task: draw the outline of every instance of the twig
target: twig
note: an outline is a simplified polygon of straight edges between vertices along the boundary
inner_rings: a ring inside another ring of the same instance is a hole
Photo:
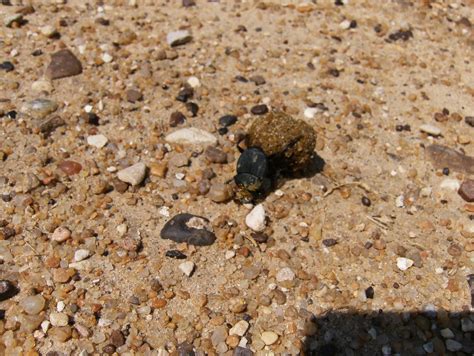
[[[380,221],[375,218],[368,215],[367,214],[366,218],[373,223],[382,229],[382,233],[387,234],[386,230],[388,230],[389,226],[384,223]]]
[[[357,186],[361,188],[367,192],[371,192],[370,188],[365,184],[360,182],[347,182],[349,183],[344,183],[336,186],[327,191],[323,196],[324,197],[326,197],[334,192],[334,191],[346,186]]]

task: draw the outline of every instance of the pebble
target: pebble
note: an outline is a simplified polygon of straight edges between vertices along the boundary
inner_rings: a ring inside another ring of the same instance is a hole
[[[175,127],[184,123],[185,123],[186,119],[185,115],[177,110],[170,115],[169,123],[170,127]]]
[[[420,126],[419,130],[428,134],[437,137],[435,136],[440,136],[442,132],[441,129],[433,125],[429,124],[424,124]]]
[[[261,339],[265,344],[265,345],[269,346],[273,344],[278,340],[278,336],[275,332],[271,331],[266,331],[261,334]]]
[[[218,121],[220,126],[223,127],[228,127],[234,125],[237,121],[237,116],[233,115],[225,115],[221,117],[220,117]]]
[[[10,281],[6,280],[0,280],[0,301],[4,300],[13,296],[12,293],[14,290],[15,289],[13,285]]]
[[[205,151],[205,155],[208,161],[212,163],[218,163],[222,164],[227,163],[227,154],[221,150],[215,147],[211,146],[208,146]]]
[[[185,105],[185,106],[187,110],[191,115],[192,117],[196,117],[197,114],[199,110],[199,107],[196,103],[192,102],[187,102]]]
[[[49,319],[51,323],[52,327],[53,326],[59,327],[68,325],[68,318],[67,314],[63,313],[55,312],[51,312]]]
[[[463,345],[459,342],[455,340],[451,339],[447,339],[445,343],[446,343],[446,347],[448,351],[455,352],[460,351],[463,347]]]
[[[256,232],[260,232],[264,230],[266,226],[266,215],[265,210],[262,204],[259,204],[253,208],[250,213],[246,216],[245,221],[246,225],[251,229]]]
[[[405,271],[412,267],[414,263],[414,261],[410,259],[402,257],[398,257],[397,260],[397,266],[400,270]]]
[[[90,251],[86,249],[80,249],[76,251],[75,250],[74,259],[77,262],[87,259],[90,255]]]
[[[474,157],[468,156],[450,148],[445,146],[433,144],[427,147],[426,152],[430,161],[435,168],[440,169],[449,168],[450,170],[462,172],[469,174],[474,174]]]
[[[259,86],[265,84],[266,82],[266,81],[263,76],[259,75],[256,75],[249,78],[249,80],[255,83],[255,85]]]
[[[424,344],[423,343],[423,348],[426,352],[430,354],[434,352],[434,346],[433,342],[429,341],[431,342],[428,342]]]
[[[193,88],[197,88],[201,86],[200,80],[197,77],[193,76],[189,78],[188,77],[187,83]]]
[[[59,227],[55,229],[51,237],[52,240],[55,241],[59,242],[63,242],[65,241],[71,237],[71,232],[68,228],[64,227]]]
[[[58,104],[54,101],[47,99],[39,98],[26,103],[22,107],[21,111],[28,115],[32,116],[33,118],[42,119],[48,115],[54,112],[58,109]]]
[[[0,69],[5,70],[5,72],[9,72],[13,71],[15,67],[14,66],[10,61],[5,61],[1,63],[0,64]]]
[[[313,119],[320,110],[321,109],[314,107],[316,108],[309,107],[311,108],[306,108],[304,111],[304,116],[309,119]]]
[[[41,34],[46,37],[48,38],[52,38],[58,35],[58,32],[54,26],[50,25],[46,25],[40,28],[40,30]]]
[[[58,164],[58,168],[64,172],[65,174],[69,176],[77,174],[82,170],[82,166],[78,162],[67,160]]]
[[[200,144],[215,145],[217,142],[217,138],[209,132],[196,128],[185,128],[178,130],[171,133],[166,136],[165,139],[168,143],[191,144],[202,145]]]
[[[234,313],[243,313],[247,308],[247,303],[244,298],[238,297],[234,297],[229,300],[228,306],[230,311]]]
[[[179,269],[187,276],[190,277],[194,271],[195,265],[192,261],[187,261],[185,262],[184,262],[179,265]]]
[[[130,184],[134,186],[138,185],[144,180],[146,173],[146,166],[142,161],[131,166],[121,170],[117,174],[117,178],[122,181]]]
[[[186,259],[187,257],[185,254],[178,250],[168,250],[165,254],[166,257],[177,259]]]
[[[241,320],[235,324],[229,331],[229,335],[236,335],[242,337],[247,331],[249,327],[249,323],[248,322],[244,320]]]
[[[160,233],[161,238],[165,239],[169,239],[179,243],[185,242],[192,245],[204,246],[213,244],[216,239],[216,237],[210,226],[208,219],[198,216],[186,213],[182,213],[175,216],[165,224]]]
[[[254,354],[255,353],[251,350],[247,348],[242,346],[238,346],[234,351],[233,356],[253,356]]]
[[[470,318],[468,317],[466,317],[461,319],[461,328],[463,332],[473,332],[474,330],[474,321]]]
[[[53,88],[52,82],[50,80],[44,79],[40,79],[36,81],[34,81],[31,85],[32,92],[33,91],[37,93],[44,93],[48,94],[52,92]]]
[[[67,49],[63,49],[51,55],[51,61],[46,70],[45,75],[49,78],[53,80],[73,76],[78,75],[82,73],[82,64],[77,58],[71,51]]]
[[[293,281],[295,277],[295,274],[292,269],[291,269],[287,267],[280,269],[276,275],[276,279],[278,282],[289,281]]]
[[[113,330],[110,336],[110,343],[117,347],[119,347],[125,344],[125,338],[123,334],[120,330]]]
[[[38,314],[44,309],[46,302],[43,296],[39,294],[37,294],[37,295],[25,297],[20,303],[20,305],[27,314],[32,315],[36,315]]]
[[[473,127],[474,127],[474,116],[466,116],[465,119],[465,123],[470,126]]]
[[[261,105],[256,105],[251,108],[251,113],[255,115],[263,115],[269,112],[267,105],[263,104],[259,104]]]
[[[446,178],[448,179],[444,179],[440,184],[440,188],[443,189],[449,190],[456,191],[460,188],[461,185],[459,181],[456,179]]]
[[[472,179],[467,179],[462,182],[462,183],[459,188],[458,193],[465,201],[470,202],[474,202],[474,180]]]
[[[106,145],[108,141],[107,137],[101,134],[97,134],[99,135],[92,135],[87,137],[87,142],[88,144],[97,148],[101,148],[105,146]]]
[[[447,328],[443,329],[441,329],[440,332],[441,336],[446,339],[453,338],[455,336],[451,329]]]
[[[20,24],[24,21],[23,16],[22,14],[15,14],[7,16],[4,18],[4,22],[5,26],[9,28],[13,26],[14,23]]]
[[[168,45],[172,47],[186,44],[192,40],[192,37],[188,30],[181,30],[168,33],[166,38],[167,40]]]
[[[225,259],[228,260],[232,259],[236,255],[235,251],[231,250],[229,250],[225,252]]]
[[[131,103],[135,103],[143,100],[143,94],[139,91],[134,89],[130,89],[126,91],[126,95],[127,101]]]
[[[234,193],[232,189],[228,184],[220,183],[213,183],[210,188],[208,195],[211,200],[217,203],[221,203],[229,201],[233,197],[233,193]]]

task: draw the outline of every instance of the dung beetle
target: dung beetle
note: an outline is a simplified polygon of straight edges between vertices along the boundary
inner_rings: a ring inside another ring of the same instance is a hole
[[[234,179],[237,186],[236,198],[243,203],[249,203],[256,199],[264,195],[270,191],[272,186],[271,169],[268,157],[265,154],[259,147],[252,147],[243,151],[237,163],[237,173]]]

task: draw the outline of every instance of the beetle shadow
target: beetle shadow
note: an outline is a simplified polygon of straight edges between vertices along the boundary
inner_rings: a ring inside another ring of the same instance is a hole
[[[288,181],[295,179],[304,179],[311,178],[323,171],[326,164],[325,160],[320,156],[318,154],[314,153],[305,169],[297,172],[293,172],[289,170],[282,169],[275,178],[274,186],[272,191],[277,189],[282,186]]]
[[[331,311],[319,317],[312,315],[305,323],[305,328],[310,335],[303,338],[303,345],[302,356],[375,355],[373,356],[394,355],[471,355],[474,351],[474,342],[472,329],[474,314],[470,311],[438,313],[434,311],[408,311],[394,312],[381,310],[379,311],[363,311],[345,312]],[[457,348],[457,352],[450,352],[448,348]],[[446,337],[447,329],[452,336]]]

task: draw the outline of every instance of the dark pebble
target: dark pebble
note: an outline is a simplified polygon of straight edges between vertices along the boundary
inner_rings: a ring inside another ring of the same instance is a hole
[[[237,121],[237,116],[233,115],[225,115],[219,118],[219,125],[223,127],[228,127],[236,123]]]
[[[130,89],[126,91],[126,95],[127,101],[131,103],[135,103],[143,100],[143,96],[142,93],[137,90],[133,89]]]
[[[175,127],[182,124],[186,121],[186,119],[185,115],[178,111],[172,113],[169,120],[169,124],[171,127]]]
[[[100,118],[97,114],[90,112],[91,113],[86,113],[85,118],[86,116],[86,121],[88,124],[98,126],[100,122]]]
[[[247,348],[242,347],[238,346],[234,351],[233,356],[250,356],[254,355],[253,351]]]
[[[325,239],[322,241],[323,243],[326,247],[330,247],[336,245],[338,240],[330,238],[332,239]]]
[[[16,235],[16,230],[10,227],[7,226],[2,229],[2,231],[3,239],[7,240]]]
[[[266,243],[268,239],[268,235],[262,232],[256,232],[251,234],[252,238],[258,243]]]
[[[58,164],[58,168],[63,171],[66,175],[70,176],[76,174],[78,174],[82,169],[82,165],[77,162],[69,160],[64,160],[66,161],[63,161]]]
[[[352,29],[357,27],[357,21],[355,20],[351,20],[350,24],[350,28],[352,28]]]
[[[472,127],[474,127],[474,116],[466,116],[465,119],[465,123]]]
[[[192,88],[190,88],[186,87],[179,92],[176,98],[176,100],[186,103],[191,97],[192,99],[194,92]]]
[[[262,85],[266,83],[265,79],[260,75],[258,75],[250,77],[250,81],[254,82],[257,86]]]
[[[219,136],[220,134],[221,136],[227,134],[228,132],[228,128],[226,127],[222,127],[218,129]]]
[[[335,0],[335,5],[338,6],[343,6],[344,4],[345,3],[341,0]]]
[[[398,31],[393,33],[388,36],[389,41],[392,42],[400,40],[407,41],[411,38],[413,38],[413,32],[410,30],[398,30]]]
[[[177,348],[177,350],[178,356],[195,356],[195,352],[193,347],[194,346],[187,342],[182,342],[184,343],[179,344]]]
[[[368,241],[364,244],[364,248],[366,249],[370,249],[373,245],[373,243],[369,241]]]
[[[334,77],[339,77],[340,73],[339,70],[338,70],[334,68],[332,69],[330,69],[328,70],[328,74],[332,75]]]
[[[182,0],[182,3],[183,7],[191,7],[196,5],[196,4],[195,0]]]
[[[128,184],[119,180],[120,179],[114,179],[112,183],[115,190],[120,193],[122,194],[126,192],[128,188]]]
[[[38,50],[34,50],[31,54],[36,57],[37,56],[41,56],[43,53],[44,52],[40,49],[36,49]]]
[[[208,161],[212,163],[218,163],[222,164],[227,163],[227,154],[221,150],[215,147],[211,146],[208,146],[205,151],[205,155]]]
[[[169,221],[164,226],[160,233],[161,238],[165,239],[169,239],[179,243],[185,242],[192,245],[203,246],[214,244],[216,238],[215,234],[211,231],[207,230],[204,225],[208,224],[209,220],[203,217],[198,216],[186,213],[182,213],[175,216]],[[188,226],[189,222],[193,219],[194,226]]]
[[[0,69],[2,69],[6,71],[7,72],[13,71],[14,70],[14,66],[10,61],[6,61],[2,63],[0,63]]]
[[[374,297],[374,289],[371,285],[370,287],[368,287],[365,291],[366,298],[371,299],[375,298]]]
[[[216,174],[211,167],[207,167],[209,168],[204,169],[202,173],[202,179],[210,180],[216,177]]]
[[[193,118],[194,117],[197,115],[197,114],[199,110],[199,107],[196,103],[192,102],[187,102],[186,104],[186,108]]]
[[[111,355],[116,351],[116,347],[114,345],[110,344],[107,345],[103,347],[103,352],[106,354]]]
[[[51,55],[51,61],[46,70],[46,76],[52,80],[57,79],[78,75],[82,73],[82,64],[72,52],[67,49],[63,49]]]
[[[0,280],[0,301],[2,301],[10,298],[14,296],[18,291],[15,287],[10,281],[6,280]]]
[[[235,78],[236,80],[241,82],[246,83],[248,82],[248,79],[240,75],[237,75]]]
[[[110,24],[110,20],[106,19],[102,17],[100,17],[95,20],[95,23],[99,24],[103,26],[109,26]]]
[[[448,176],[450,172],[449,168],[447,167],[445,167],[445,169],[444,167],[442,171],[443,175],[444,175]]]
[[[110,343],[116,347],[119,347],[125,344],[125,338],[123,334],[120,330],[113,330],[110,336]]]
[[[361,200],[362,204],[367,207],[371,206],[371,201],[368,197],[364,196],[363,196]]]
[[[465,201],[470,202],[474,202],[474,180],[470,179],[466,179],[461,185],[458,191],[458,193]]]
[[[47,136],[50,134],[57,128],[65,125],[66,123],[61,117],[57,116],[56,116],[52,118],[51,118],[40,124],[39,128],[41,133],[42,133]]]
[[[168,250],[165,255],[167,257],[177,259],[185,259],[188,257],[180,251],[178,250]]]
[[[14,120],[14,118],[15,120],[17,116],[17,112],[13,110],[12,111],[8,111],[6,114],[7,117]]]
[[[251,113],[255,115],[263,115],[267,113],[268,113],[269,109],[268,108],[265,104],[259,104],[261,105],[256,105],[251,108]]]

